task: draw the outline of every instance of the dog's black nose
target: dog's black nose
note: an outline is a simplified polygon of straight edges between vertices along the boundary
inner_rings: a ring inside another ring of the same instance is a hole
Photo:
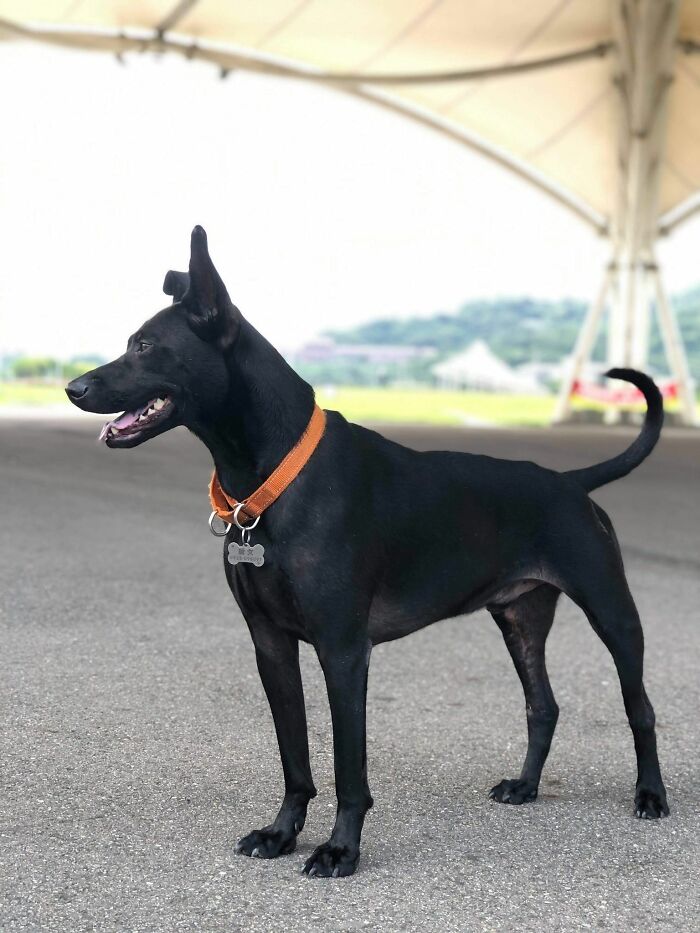
[[[83,398],[87,393],[89,389],[89,386],[87,382],[82,376],[70,382],[66,387],[65,391],[71,401],[75,402]]]

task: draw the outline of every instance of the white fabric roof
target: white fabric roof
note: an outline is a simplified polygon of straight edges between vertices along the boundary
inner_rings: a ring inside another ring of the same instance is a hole
[[[516,372],[504,361],[497,356],[483,340],[478,339],[473,342],[463,351],[432,367],[432,372],[440,382],[459,387],[470,386],[495,390],[521,392],[537,392],[542,391],[535,379],[530,376]]]
[[[613,82],[614,52],[613,5],[637,0],[315,0],[9,0],[0,0],[0,40],[28,36],[75,47],[117,52],[146,47],[166,47],[228,68],[239,67],[334,83],[346,91],[396,107],[512,167],[599,227],[604,227],[614,212],[618,172],[617,103]],[[683,214],[700,191],[700,54],[700,0],[681,0],[675,25],[677,40],[671,67],[674,79],[669,93],[666,141],[659,183],[657,215]],[[508,75],[464,76],[444,80],[445,73],[520,66],[525,69]],[[532,62],[563,56],[566,61],[547,67],[532,67]]]

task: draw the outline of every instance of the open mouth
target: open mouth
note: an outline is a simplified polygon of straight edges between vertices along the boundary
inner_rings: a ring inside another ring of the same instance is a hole
[[[99,436],[99,440],[107,442],[111,440],[134,437],[164,421],[174,412],[175,408],[173,401],[167,396],[153,399],[134,411],[127,411],[118,417],[104,425]]]

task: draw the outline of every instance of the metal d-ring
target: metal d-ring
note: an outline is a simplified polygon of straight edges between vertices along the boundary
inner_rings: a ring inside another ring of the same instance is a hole
[[[217,531],[214,529],[213,522],[215,517],[219,517],[217,511],[213,510],[210,515],[208,523],[211,532],[214,536],[219,537],[223,537],[227,535],[231,527],[232,527],[230,523],[226,523],[223,519],[220,519],[223,523],[225,527],[223,531]]]
[[[245,503],[241,502],[235,508],[233,512],[233,522],[239,530],[249,532],[256,527],[260,520],[260,514],[255,518],[251,524],[243,525],[239,522],[238,517],[240,510],[245,507]]]

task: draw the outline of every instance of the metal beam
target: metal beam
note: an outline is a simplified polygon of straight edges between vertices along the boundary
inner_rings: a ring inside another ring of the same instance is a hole
[[[696,193],[669,211],[659,218],[658,227],[658,235],[663,236],[668,235],[700,212],[700,193]]]
[[[241,67],[288,79],[334,85],[424,85],[474,81],[515,75],[573,64],[593,58],[604,58],[613,49],[613,43],[605,42],[553,56],[506,64],[497,64],[474,69],[461,69],[446,71],[387,73],[347,72],[333,72],[303,66],[248,50],[227,48],[203,41],[185,42],[179,37],[167,35],[168,31],[198,0],[183,0],[153,31],[129,29],[119,30],[97,30],[58,26],[34,27],[0,18],[0,28],[29,39],[74,47],[87,48],[91,37],[100,45],[110,39],[125,46],[114,50],[123,52],[138,49],[146,49],[155,43],[166,50],[181,53],[184,47],[190,56],[220,63],[221,59],[226,59],[230,68]]]
[[[674,310],[666,294],[658,265],[654,262],[647,266],[647,273],[651,278],[656,294],[656,307],[662,338],[667,359],[678,386],[683,420],[687,425],[696,425],[695,387],[689,369],[683,341]]]
[[[174,7],[158,24],[156,28],[156,33],[161,36],[167,31],[172,29],[200,0],[179,0]]]
[[[613,48],[613,43],[599,43],[572,52],[515,63],[487,66],[480,68],[433,72],[407,73],[325,72],[314,77],[314,80],[336,84],[391,85],[419,85],[477,81],[494,78],[507,77],[524,73],[560,67],[595,58],[604,58]]]
[[[570,397],[573,386],[579,381],[585,364],[591,355],[607,303],[610,290],[614,287],[614,283],[617,272],[617,265],[613,259],[606,268],[596,299],[589,307],[578,335],[577,341],[569,363],[569,371],[562,380],[553,419],[555,424],[565,421],[570,413]]]

